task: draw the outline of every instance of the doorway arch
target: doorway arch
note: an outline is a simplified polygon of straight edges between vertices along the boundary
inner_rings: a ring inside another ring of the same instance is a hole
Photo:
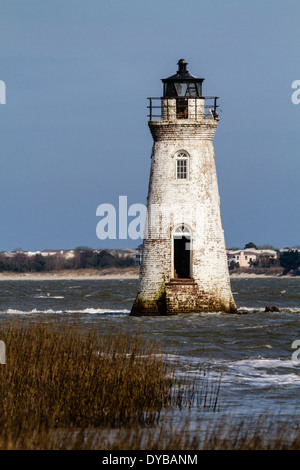
[[[174,278],[185,279],[193,278],[192,277],[192,233],[189,227],[183,223],[178,225],[174,228],[172,240],[173,244],[173,274]]]

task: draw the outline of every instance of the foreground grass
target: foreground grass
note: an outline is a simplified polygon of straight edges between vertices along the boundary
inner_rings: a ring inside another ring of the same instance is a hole
[[[0,339],[6,342],[6,365],[0,365],[0,449],[43,449],[160,450],[233,449],[300,449],[299,428],[280,424],[268,428],[262,420],[254,422],[247,420],[241,423],[217,421],[215,425],[208,425],[200,419],[198,428],[192,432],[188,409],[197,407],[207,410],[217,411],[218,407],[220,380],[210,382],[208,375],[199,370],[199,376],[191,380],[187,376],[179,381],[176,377],[176,364],[168,362],[161,348],[140,338],[117,333],[111,337],[102,336],[95,332],[83,332],[79,329],[60,324],[25,323],[8,325],[0,327]],[[167,423],[168,411],[182,413],[182,426],[173,428]]]
[[[47,427],[69,427],[102,426],[117,427],[136,424],[143,425],[155,424],[163,407],[168,406],[174,398],[172,388],[174,380],[172,367],[166,365],[157,349],[141,342],[139,337],[132,339],[120,334],[113,337],[102,337],[92,332],[83,334],[69,329],[67,325],[35,324],[19,326],[15,324],[6,329],[2,329],[0,333],[6,344],[6,366],[2,366],[0,372],[0,416],[8,423],[17,424],[25,419],[31,423],[42,423]]]
[[[52,437],[52,449],[87,450],[166,450],[170,451],[177,450],[294,450],[300,450],[300,425],[292,426],[288,423],[273,422],[266,427],[263,423],[265,418],[261,417],[255,420],[247,419],[240,421],[228,419],[221,420],[215,427],[199,424],[199,428],[191,432],[189,418],[177,429],[162,426],[157,429],[124,429],[113,431],[103,431],[81,430],[75,433],[62,432]],[[44,435],[43,440],[47,441],[47,435]]]
[[[15,323],[0,328],[0,338],[6,342],[6,365],[0,366],[0,448],[26,448],[57,445],[53,440],[55,430],[68,430],[68,439],[72,430],[76,431],[74,436],[79,436],[78,430],[91,429],[108,429],[141,427],[158,425],[168,410],[189,408],[193,405],[216,409],[218,398],[218,385],[210,388],[206,376],[200,385],[187,379],[179,381],[175,378],[176,365],[166,361],[159,347],[141,340],[139,336],[132,338],[127,335],[118,334],[108,337],[102,336],[97,332],[86,332],[63,325],[36,323],[24,323],[20,325]]]

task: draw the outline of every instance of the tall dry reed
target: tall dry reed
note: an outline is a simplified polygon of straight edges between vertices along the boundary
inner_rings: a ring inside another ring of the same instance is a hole
[[[73,429],[78,443],[78,430],[101,428],[111,429],[115,428],[158,425],[166,411],[176,408],[180,410],[196,405],[201,406],[202,395],[204,407],[215,409],[218,398],[218,390],[210,393],[210,400],[206,401],[209,395],[207,379],[202,384],[187,378],[179,380],[175,377],[176,365],[166,360],[162,350],[156,344],[147,342],[138,335],[132,337],[119,333],[110,336],[100,335],[97,331],[84,332],[79,328],[70,327],[67,323],[63,324],[24,322],[0,326],[0,339],[6,342],[6,365],[0,365],[0,448],[28,448],[41,446],[42,436],[48,436],[44,442],[50,442],[49,437],[56,430],[67,430],[67,436]]]

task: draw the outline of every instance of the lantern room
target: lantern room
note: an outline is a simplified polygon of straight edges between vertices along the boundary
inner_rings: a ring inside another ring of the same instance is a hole
[[[177,73],[168,78],[162,79],[163,85],[163,96],[160,98],[149,98],[150,102],[149,105],[150,113],[149,115],[150,121],[158,119],[165,121],[171,122],[183,119],[195,121],[206,119],[210,119],[219,120],[219,116],[217,112],[218,107],[217,102],[218,97],[203,96],[202,91],[202,84],[205,78],[198,78],[191,74],[187,69],[188,62],[184,59],[180,59],[177,64],[178,68]],[[156,114],[158,109],[160,109],[160,113]],[[156,104],[159,99],[160,105]]]
[[[189,73],[187,69],[188,62],[182,58],[178,62],[178,70],[176,74],[168,78],[162,80],[164,87],[163,94],[164,98],[202,98],[202,82],[205,80],[202,78],[197,78]]]

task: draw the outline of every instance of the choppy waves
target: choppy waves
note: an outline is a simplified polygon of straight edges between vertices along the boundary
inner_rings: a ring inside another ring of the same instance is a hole
[[[0,314],[17,315],[24,315],[47,314],[86,314],[93,315],[97,314],[102,315],[109,315],[116,314],[114,315],[129,314],[131,310],[124,309],[120,309],[116,310],[99,308],[90,308],[75,310],[61,310],[47,309],[43,310],[36,308],[27,311],[16,309],[8,309],[4,311],[0,310]]]
[[[221,361],[209,360],[205,363],[199,361],[199,358],[193,358],[188,356],[166,355],[165,359],[173,363],[180,365],[179,376],[193,378],[200,378],[205,376],[212,382],[221,380],[222,384],[222,388],[225,387],[242,390],[250,387],[254,390],[260,389],[284,387],[292,385],[300,386],[299,366],[294,365],[291,359],[272,359],[264,357],[249,358],[234,361],[222,360]]]
[[[259,307],[255,308],[249,307],[243,306],[245,307],[239,307],[238,309],[238,313],[242,314],[253,313],[265,313],[265,307]],[[278,313],[300,313],[300,306],[292,307],[284,306],[286,307],[283,307],[279,308],[279,312],[271,312],[275,314]]]

